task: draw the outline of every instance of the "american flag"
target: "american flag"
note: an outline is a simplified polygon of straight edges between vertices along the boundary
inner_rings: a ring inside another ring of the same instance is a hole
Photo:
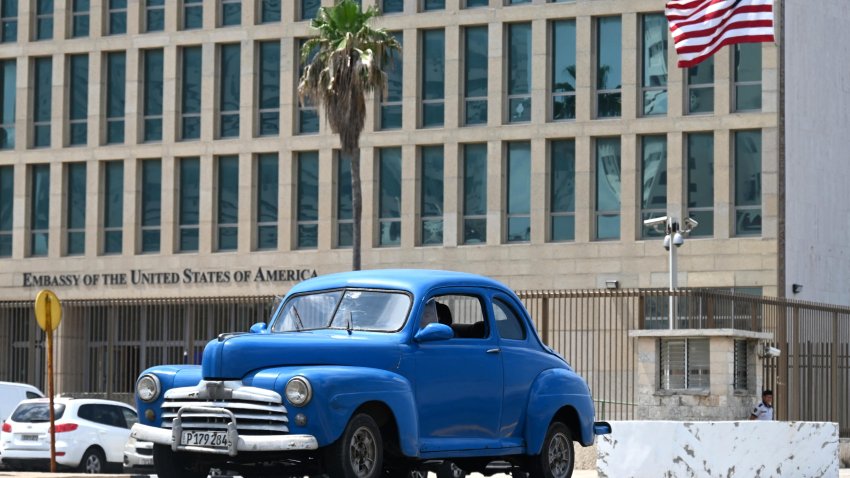
[[[713,54],[724,45],[752,42],[774,42],[773,13],[773,0],[669,0],[666,5],[666,13],[675,47],[679,56],[678,67],[685,68],[694,66]]]

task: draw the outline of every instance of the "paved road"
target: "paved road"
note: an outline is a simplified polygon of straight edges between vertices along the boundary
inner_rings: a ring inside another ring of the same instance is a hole
[[[55,474],[45,473],[0,472],[0,477],[37,478],[90,478],[91,475],[68,473],[59,473]],[[581,470],[576,470],[573,475],[573,478],[598,478],[597,471]],[[134,478],[155,478],[155,475],[98,475],[99,478],[127,478],[132,476]],[[839,478],[850,478],[850,469],[842,469],[839,473]],[[471,474],[469,478],[482,478],[481,474]],[[495,478],[508,478],[509,475],[494,475]],[[435,474],[430,474],[428,478],[434,478]]]

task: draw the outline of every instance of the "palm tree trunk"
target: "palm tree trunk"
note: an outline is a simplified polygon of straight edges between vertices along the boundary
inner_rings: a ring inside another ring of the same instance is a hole
[[[351,176],[352,198],[353,228],[352,247],[352,270],[356,271],[361,269],[361,245],[362,201],[362,197],[360,173],[360,151],[358,147],[351,153]]]

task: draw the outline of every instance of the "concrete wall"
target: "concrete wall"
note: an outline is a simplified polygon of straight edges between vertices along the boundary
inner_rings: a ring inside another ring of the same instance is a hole
[[[847,246],[847,239],[850,235],[850,202],[846,201],[847,187],[850,182],[848,163],[850,120],[850,50],[837,46],[850,44],[850,11],[845,0],[824,0],[817,2],[817,8],[812,8],[812,2],[804,0],[785,0],[786,38],[785,46],[786,134],[786,295],[792,298],[846,305],[850,304],[850,251]],[[804,285],[801,293],[792,294],[793,283]]]
[[[838,424],[817,422],[682,422],[632,421],[612,423],[613,434],[602,436],[598,443],[598,466],[600,478],[609,477],[656,478],[662,476],[689,477],[726,477],[785,476],[797,478],[837,478],[839,474],[838,447]]]

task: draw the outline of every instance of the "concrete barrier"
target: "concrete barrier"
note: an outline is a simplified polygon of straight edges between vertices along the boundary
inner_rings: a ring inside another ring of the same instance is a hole
[[[612,423],[613,433],[598,440],[598,469],[600,478],[717,477],[754,477],[837,478],[839,474],[839,446],[838,425],[834,423],[808,422],[771,422],[749,421],[719,422],[622,421]]]

